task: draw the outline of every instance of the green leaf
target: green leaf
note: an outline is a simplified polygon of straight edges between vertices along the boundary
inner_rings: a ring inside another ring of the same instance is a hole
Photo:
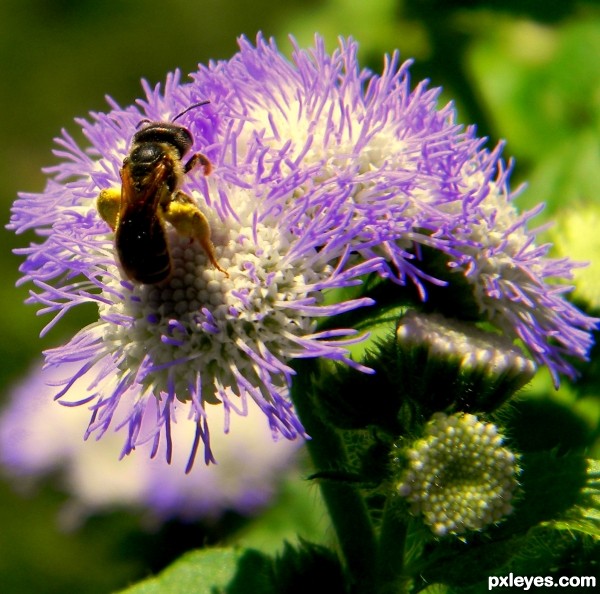
[[[588,463],[582,455],[557,456],[552,451],[524,454],[521,460],[523,471],[520,478],[521,482],[522,498],[515,505],[516,509],[500,531],[508,534],[525,533],[538,525],[549,523],[572,515],[575,508],[588,498],[584,494],[588,480],[587,473]]]
[[[549,522],[548,526],[556,530],[566,530],[572,535],[577,533],[594,538],[600,543],[600,461],[596,460],[588,460],[587,464],[586,481],[584,487],[582,488],[577,502],[564,519],[559,519]]]
[[[285,542],[282,552],[274,559],[256,550],[237,548],[220,548],[197,550],[187,553],[158,575],[122,591],[121,594],[246,594],[252,593],[269,594],[304,594],[316,583],[330,594],[347,594],[344,574],[337,555],[325,547],[301,540],[297,547]]]
[[[122,594],[209,594],[252,592],[260,592],[266,594],[277,594],[272,585],[271,574],[271,560],[261,553],[250,549],[239,549],[219,548],[192,551],[184,555],[172,565],[156,576],[122,591]]]
[[[277,594],[305,594],[314,588],[320,592],[326,592],[330,594],[344,594],[348,592],[343,571],[336,555],[327,548],[304,541],[300,541],[299,545],[295,547],[286,542],[283,551],[278,557],[275,564],[275,576],[274,583]],[[244,590],[244,594],[255,590]]]

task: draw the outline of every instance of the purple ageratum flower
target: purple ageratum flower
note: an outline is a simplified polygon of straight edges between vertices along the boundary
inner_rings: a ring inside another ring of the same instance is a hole
[[[84,150],[65,132],[59,140],[61,164],[46,170],[52,176],[43,195],[22,194],[14,206],[10,228],[18,232],[34,228],[44,240],[23,250],[22,281],[32,281],[36,288],[29,300],[55,316],[46,330],[75,305],[96,302],[100,319],[80,332],[67,344],[45,353],[49,367],[77,361],[79,370],[66,379],[56,398],[67,399],[73,382],[85,376],[89,394],[76,403],[88,403],[93,411],[88,433],[104,434],[110,425],[127,428],[123,455],[149,439],[157,450],[160,433],[167,437],[167,457],[171,450],[170,423],[188,401],[197,433],[189,464],[203,441],[206,461],[212,460],[207,412],[211,404],[224,406],[226,431],[231,411],[244,415],[250,398],[263,410],[274,434],[291,439],[305,434],[289,400],[293,358],[324,357],[354,365],[345,347],[361,338],[348,329],[318,332],[318,319],[372,304],[368,298],[334,303],[324,300],[324,291],[359,284],[361,276],[374,271],[400,284],[414,283],[425,300],[427,283],[445,284],[424,272],[419,246],[429,246],[447,255],[451,270],[467,279],[483,313],[509,336],[521,339],[537,360],[547,364],[556,380],[559,373],[574,374],[565,356],[585,357],[591,343],[589,332],[595,322],[563,300],[564,286],[547,284],[547,279],[570,277],[573,264],[544,258],[547,246],[537,247],[526,223],[537,211],[520,215],[512,205],[507,170],[500,160],[500,146],[489,153],[473,129],[457,126],[452,105],[437,109],[438,89],[427,89],[425,82],[410,90],[407,62],[400,66],[397,53],[386,60],[381,76],[359,69],[354,42],[344,42],[330,55],[319,37],[311,50],[295,49],[291,63],[282,56],[274,44],[259,37],[255,47],[242,37],[239,52],[231,60],[201,65],[189,84],[181,84],[178,72],[168,77],[164,89],[144,86],[146,97],[125,110],[109,99],[113,111],[78,121],[91,146]],[[211,267],[200,247],[170,233],[173,273],[169,282],[158,286],[133,284],[124,278],[115,262],[112,232],[96,212],[95,200],[100,190],[120,185],[119,170],[140,119],[167,120],[203,99],[211,104],[190,111],[177,121],[192,131],[196,145],[215,165],[212,175],[187,174],[184,189],[194,197],[210,222],[218,262],[230,277]],[[144,417],[149,398],[158,400],[158,410],[151,424]]]

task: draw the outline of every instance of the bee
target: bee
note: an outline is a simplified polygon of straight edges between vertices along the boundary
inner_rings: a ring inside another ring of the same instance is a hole
[[[228,276],[227,272],[218,265],[211,237],[211,231],[208,221],[193,199],[180,190],[184,175],[200,165],[206,175],[210,174],[212,167],[207,157],[200,153],[193,154],[184,164],[183,159],[192,146],[194,141],[190,131],[174,122],[191,109],[209,103],[204,101],[192,105],[168,122],[142,120],[138,125],[138,131],[133,135],[130,150],[120,169],[121,188],[105,189],[100,192],[96,204],[99,214],[115,233],[115,248],[123,270],[130,280],[144,284],[156,284],[170,277],[171,261],[167,236],[167,223],[171,224],[179,235],[198,241],[213,266]]]

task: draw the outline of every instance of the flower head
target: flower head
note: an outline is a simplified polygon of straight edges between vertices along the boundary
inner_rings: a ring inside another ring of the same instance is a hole
[[[525,224],[532,214],[520,216],[512,205],[507,172],[499,159],[500,148],[488,153],[473,129],[457,126],[453,106],[437,107],[438,90],[421,83],[411,90],[407,63],[399,66],[398,55],[387,58],[381,76],[358,68],[355,42],[344,42],[330,55],[319,37],[311,50],[295,49],[291,62],[260,36],[255,47],[242,37],[239,52],[230,60],[201,65],[189,84],[180,82],[179,72],[169,76],[163,88],[144,85],[145,97],[125,110],[110,99],[110,114],[93,113],[90,120],[76,120],[91,145],[83,150],[66,132],[58,139],[60,163],[46,170],[51,177],[42,195],[22,194],[14,205],[10,228],[18,232],[34,228],[43,240],[24,249],[23,280],[35,284],[29,300],[54,316],[48,329],[75,305],[97,303],[99,318],[63,346],[46,352],[47,366],[77,363],[77,372],[67,374],[56,398],[68,400],[74,383],[84,381],[92,417],[87,434],[102,435],[111,425],[126,428],[124,455],[146,440],[155,444],[163,434],[171,452],[171,421],[187,414],[197,429],[190,462],[203,442],[207,461],[212,460],[207,412],[213,406],[223,406],[227,431],[231,412],[244,415],[252,399],[263,412],[274,434],[290,439],[305,435],[288,397],[294,371],[289,363],[297,358],[322,357],[357,365],[348,357],[347,345],[362,338],[349,329],[319,331],[317,320],[374,303],[366,298],[331,303],[324,298],[328,290],[357,284],[370,271],[401,285],[414,283],[425,300],[429,283],[446,284],[426,271],[422,247],[432,248],[447,258],[450,271],[467,279],[482,314],[513,338],[518,338],[554,373],[573,373],[564,355],[585,356],[591,342],[587,331],[594,323],[562,299],[563,288],[546,284],[547,277],[568,277],[572,265],[544,259],[545,248],[536,248]],[[169,121],[194,103],[208,100],[210,104],[187,112],[177,121],[189,129],[198,149],[213,163],[212,175],[186,174],[182,189],[194,200],[210,226],[215,255],[223,272],[209,265],[205,251],[169,227],[167,231],[172,270],[170,280],[154,286],[131,283],[116,263],[113,233],[95,209],[99,192],[120,186],[119,170],[140,120]],[[147,419],[150,399],[158,404],[152,423]]]
[[[500,520],[512,512],[511,502],[517,483],[518,468],[514,454],[502,446],[503,439],[494,424],[481,422],[472,414],[457,414],[449,416],[436,412],[428,424],[425,435],[408,450],[409,465],[397,487],[400,494],[411,502],[413,514],[422,514],[425,521],[438,536],[463,533],[468,530],[479,530]]]

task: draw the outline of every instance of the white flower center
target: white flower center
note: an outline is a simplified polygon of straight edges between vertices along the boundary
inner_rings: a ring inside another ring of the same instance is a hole
[[[125,300],[117,300],[100,308],[106,320],[105,341],[110,352],[117,356],[122,374],[131,373],[143,387],[142,393],[150,390],[156,395],[174,385],[178,399],[185,400],[191,387],[201,379],[203,401],[218,402],[218,388],[236,388],[240,376],[256,387],[266,379],[248,351],[262,357],[273,355],[277,361],[284,363],[301,349],[293,342],[293,337],[309,334],[315,325],[313,319],[286,305],[312,296],[318,305],[319,294],[309,295],[307,287],[328,276],[332,269],[324,264],[282,261],[287,254],[291,237],[282,236],[280,228],[244,222],[243,202],[248,203],[253,197],[246,191],[234,189],[235,198],[243,206],[235,211],[242,222],[230,220],[215,233],[215,248],[219,264],[228,271],[229,278],[211,266],[201,247],[170,230],[169,237],[172,272],[168,281],[155,285],[133,285]],[[131,323],[110,323],[120,314]],[[268,378],[283,387],[283,379]]]

